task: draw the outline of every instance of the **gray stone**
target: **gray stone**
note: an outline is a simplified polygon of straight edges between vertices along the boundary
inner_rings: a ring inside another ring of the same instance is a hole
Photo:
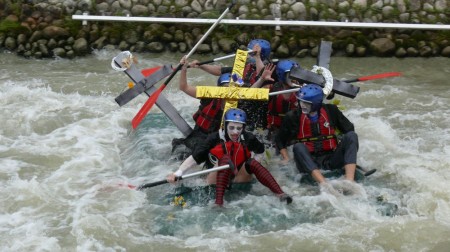
[[[362,57],[366,56],[367,50],[367,48],[363,46],[358,46],[356,49],[356,55],[360,57]]]
[[[132,1],[130,0],[119,0],[119,3],[122,8],[129,10],[132,6]]]
[[[16,50],[15,50],[18,55],[23,55],[26,51],[25,47],[23,46],[25,45],[20,44],[19,45]]]
[[[221,49],[224,53],[230,53],[234,51],[234,45],[237,43],[232,39],[227,38],[223,38],[218,40],[218,44]]]
[[[422,57],[429,57],[433,55],[433,51],[432,51],[431,47],[427,46],[424,46],[419,49],[419,55]]]
[[[436,0],[434,6],[436,11],[439,12],[445,12],[447,8],[449,8],[450,6],[448,6],[449,4],[448,0]]]
[[[349,9],[350,9],[350,3],[347,1],[343,1],[345,2],[340,2],[338,5],[338,10],[342,12],[344,12]]]
[[[424,3],[423,7],[422,9],[427,12],[431,12],[435,10],[434,9],[433,5],[432,5],[428,3]]]
[[[169,33],[165,32],[161,37],[161,40],[164,42],[169,42],[173,41],[173,35]]]
[[[133,30],[129,30],[125,32],[124,37],[125,41],[128,41],[126,42],[132,45],[136,43],[138,40],[139,42],[139,33],[138,35],[137,31]]]
[[[92,47],[96,49],[102,49],[106,44],[107,38],[106,36],[102,36],[99,38],[94,42],[93,41]]]
[[[410,57],[417,57],[419,55],[419,51],[415,48],[414,47],[410,47],[408,48],[407,49],[407,55]]]
[[[41,59],[42,57],[42,52],[38,51],[34,52],[33,56],[37,59]]]
[[[400,22],[404,23],[408,23],[410,19],[410,13],[403,13],[399,15],[399,18]]]
[[[66,57],[66,52],[63,48],[57,47],[59,48],[54,48],[52,51],[52,53],[54,56],[63,58]]]
[[[39,44],[39,50],[42,54],[43,57],[47,57],[50,56],[49,51],[46,45],[44,44]]]
[[[188,3],[188,1],[186,0],[175,0],[175,6],[182,7],[187,5]]]
[[[345,52],[347,56],[352,56],[355,52],[355,45],[353,44],[348,44],[346,47]]]
[[[56,38],[54,39],[66,38],[70,35],[68,31],[66,29],[59,27],[50,25],[50,26],[45,27],[43,30],[43,36],[47,38]]]
[[[87,54],[88,52],[88,44],[86,39],[84,38],[80,38],[76,40],[75,41],[73,45],[73,49],[76,54],[77,55],[82,56]]]
[[[144,52],[146,48],[146,43],[143,41],[138,41],[137,43],[136,41],[135,47],[135,51],[138,52]]]
[[[27,36],[24,34],[19,34],[17,37],[17,44],[25,44],[27,41]]]
[[[130,47],[130,45],[125,41],[121,41],[118,46],[118,49],[122,51],[125,51],[129,49]]]
[[[394,8],[391,6],[384,6],[382,9],[382,14],[384,18],[391,18],[393,16],[394,12]]]
[[[309,55],[309,49],[301,49],[295,56],[298,58],[304,58]]]
[[[209,11],[214,10],[214,5],[213,0],[207,0],[204,5],[205,10]]]
[[[401,47],[397,49],[395,53],[395,56],[399,58],[402,58],[407,56],[407,51],[402,47]]]
[[[152,42],[147,45],[147,49],[151,52],[159,53],[164,51],[164,45],[160,42]]]
[[[149,11],[147,7],[143,5],[134,5],[131,9],[131,14],[134,16],[144,16],[148,15]]]
[[[200,4],[197,0],[193,0],[191,4],[191,8],[194,9],[192,10],[198,13],[202,13],[203,10],[201,5]]]
[[[238,14],[239,16],[244,15],[248,13],[249,13],[249,8],[245,5],[241,5],[243,6],[240,6],[238,10]]]
[[[447,47],[444,47],[441,53],[442,56],[445,57],[450,57],[450,46],[445,46]]]
[[[367,0],[354,0],[353,3],[353,7],[355,8],[362,9],[366,9],[367,7]]]
[[[179,42],[181,43],[178,43],[178,47],[180,52],[183,53],[187,52],[187,44],[183,42]]]
[[[216,39],[214,39],[211,44],[212,53],[215,54],[221,53],[220,52],[220,48]]]
[[[391,39],[385,38],[377,38],[370,43],[371,48],[373,52],[376,56],[390,56],[395,50],[395,44]]]
[[[407,10],[407,8],[404,0],[397,0],[396,7],[397,5],[397,10],[402,14],[406,12]]]
[[[409,10],[414,12],[420,10],[421,8],[421,0],[409,0]]]
[[[12,51],[17,47],[16,39],[13,38],[8,36],[5,41],[5,48]]]
[[[51,50],[57,47],[58,44],[56,40],[52,38],[48,41],[47,46],[50,50]]]
[[[109,9],[109,5],[107,3],[103,2],[104,3],[100,3],[96,5],[96,9],[98,12],[103,13],[108,12]]]
[[[178,49],[178,43],[174,42],[172,42],[168,44],[168,47],[169,51],[174,52],[176,52]]]
[[[202,43],[204,44],[200,44],[197,48],[196,52],[200,54],[207,54],[211,52],[211,48],[209,44],[208,44]]]

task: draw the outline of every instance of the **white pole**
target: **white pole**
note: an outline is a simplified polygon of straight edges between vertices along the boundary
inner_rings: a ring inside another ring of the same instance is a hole
[[[398,29],[412,29],[435,30],[450,30],[450,25],[438,24],[419,24],[397,23],[374,23],[352,22],[338,22],[316,21],[277,20],[253,20],[231,19],[222,19],[220,24],[251,25],[274,26],[300,26],[323,27],[336,27],[359,28],[375,28]],[[204,19],[182,18],[145,17],[108,16],[80,15],[74,15],[71,17],[75,20],[92,21],[108,21],[131,22],[144,22],[167,23],[196,24],[208,24],[215,23],[218,19]]]
[[[299,88],[295,88],[293,89],[289,89],[280,91],[272,92],[269,93],[269,96],[277,95],[282,94],[295,92],[301,89]]]

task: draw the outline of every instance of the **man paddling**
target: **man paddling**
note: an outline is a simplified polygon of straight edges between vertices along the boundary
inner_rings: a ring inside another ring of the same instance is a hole
[[[199,164],[206,162],[207,167],[220,166],[229,164],[231,168],[208,174],[207,179],[207,184],[216,184],[216,193],[215,204],[222,206],[225,189],[233,182],[238,183],[251,182],[253,173],[258,181],[267,187],[283,201],[289,204],[292,202],[292,197],[284,193],[279,185],[269,171],[256,160],[251,157],[251,152],[260,153],[264,153],[264,146],[252,133],[245,131],[247,115],[242,109],[232,108],[225,113],[224,118],[225,123],[224,128],[215,133],[209,134],[207,139],[199,144],[191,155],[182,163],[177,171],[168,175],[166,180],[172,183],[176,182],[176,177],[180,177],[190,169]]]

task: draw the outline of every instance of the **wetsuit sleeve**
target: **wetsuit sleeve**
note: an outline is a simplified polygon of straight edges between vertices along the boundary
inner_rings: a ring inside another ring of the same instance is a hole
[[[327,104],[328,110],[330,114],[329,116],[330,116],[335,128],[342,132],[342,133],[346,133],[350,131],[355,131],[354,126],[352,122],[342,113],[336,105],[332,104]]]
[[[299,125],[298,110],[296,109],[294,110],[289,111],[283,119],[282,124],[279,130],[277,135],[275,137],[275,142],[276,146],[280,149],[287,148],[288,145],[290,140],[295,139],[298,129]]]
[[[209,134],[205,141],[200,141],[197,146],[193,151],[192,155],[197,164],[200,164],[204,162],[208,159],[208,154],[211,148],[213,148],[216,144],[220,142],[220,140],[218,132],[213,133]]]
[[[244,135],[245,140],[246,138],[246,144],[250,151],[255,152],[253,153],[259,154],[264,152],[265,148],[264,144],[259,141],[254,134],[253,134],[249,132],[245,132]]]
[[[232,71],[232,67],[222,67],[221,70],[221,74],[227,73],[231,73]]]

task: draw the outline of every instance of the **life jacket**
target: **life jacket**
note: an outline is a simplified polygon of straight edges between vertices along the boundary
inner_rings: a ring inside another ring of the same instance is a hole
[[[246,86],[250,86],[254,84],[257,80],[258,74],[256,68],[256,64],[252,63],[247,63],[244,68],[243,75],[243,80]]]
[[[293,92],[290,97],[286,100],[282,94],[270,97],[269,99],[268,108],[267,118],[268,128],[270,128],[274,126],[278,128],[281,127],[282,122],[283,118],[287,112],[291,110],[296,108],[297,100]],[[281,91],[285,89],[281,86],[275,85],[271,91],[272,92]]]
[[[251,156],[251,154],[249,150],[246,145],[241,142],[235,142],[231,141],[223,142],[223,141],[210,150],[210,155],[215,156],[216,160],[220,160],[226,154],[228,154],[235,167],[235,169],[240,169],[240,168]]]
[[[322,107],[320,110],[319,119],[317,123],[312,123],[308,116],[302,113],[299,120],[299,130],[297,136],[297,140],[304,143],[307,147],[310,153],[320,153],[335,150],[337,146],[336,132],[330,121],[329,116],[325,109]]]
[[[206,104],[201,104],[197,112],[193,116],[194,121],[196,122],[196,126],[200,128],[200,130],[206,133],[216,132],[220,127],[223,109],[222,108],[223,99],[212,99]]]

